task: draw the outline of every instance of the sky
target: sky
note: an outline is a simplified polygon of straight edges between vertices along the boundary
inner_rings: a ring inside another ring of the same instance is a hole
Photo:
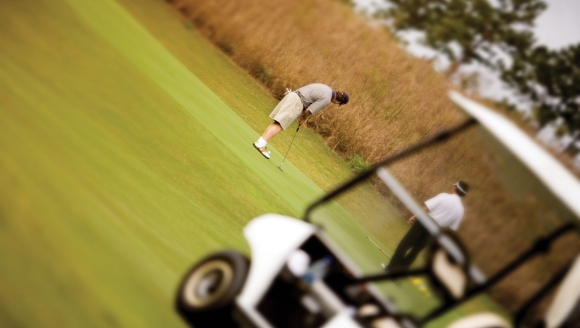
[[[548,7],[536,20],[536,26],[534,29],[539,44],[544,44],[553,49],[557,49],[568,45],[580,42],[580,20],[578,16],[580,15],[580,0],[546,0]]]

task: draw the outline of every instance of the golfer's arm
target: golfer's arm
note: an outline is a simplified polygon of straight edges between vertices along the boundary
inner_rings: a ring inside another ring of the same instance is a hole
[[[414,215],[410,217],[407,221],[409,224],[413,225],[416,221],[416,216]],[[428,213],[429,211],[429,209],[425,206],[422,207],[423,211],[424,211]]]

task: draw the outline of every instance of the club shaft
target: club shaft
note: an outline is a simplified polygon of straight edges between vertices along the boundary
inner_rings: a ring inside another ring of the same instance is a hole
[[[371,238],[367,236],[367,239],[373,243],[382,253],[390,259],[391,259],[391,256],[389,255],[384,251],[371,239],[369,239]]]
[[[299,131],[300,126],[299,124],[298,128],[297,128],[292,140],[284,157],[283,160],[280,165],[282,165],[284,162],[291,147],[296,136],[298,131]]]

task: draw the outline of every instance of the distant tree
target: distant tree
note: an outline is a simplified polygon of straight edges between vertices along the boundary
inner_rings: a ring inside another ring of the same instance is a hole
[[[388,9],[379,11],[378,15],[386,19],[389,25],[394,31],[411,30],[419,30],[425,33],[423,43],[445,55],[452,62],[447,74],[453,74],[461,65],[475,61],[496,69],[502,53],[509,56],[524,52],[530,48],[534,41],[533,35],[527,28],[533,26],[534,19],[547,7],[542,0],[498,0],[493,2],[485,0],[385,0],[389,5]]]
[[[532,101],[536,110],[536,118],[541,125],[562,118],[571,134],[580,131],[580,43],[558,50],[550,50],[543,46],[537,47],[513,57],[513,63],[508,67],[503,67],[502,79]]]
[[[500,72],[502,78],[505,82],[531,101],[535,110],[536,118],[540,125],[562,119],[568,132],[573,135],[580,131],[580,44],[559,50],[550,50],[543,46],[536,46],[531,28],[536,18],[546,7],[544,0],[386,0],[388,8],[378,12],[379,16],[385,18],[388,24],[395,32],[413,30],[424,32],[423,43],[447,57],[452,62],[446,74],[451,75],[463,64],[478,62]]]

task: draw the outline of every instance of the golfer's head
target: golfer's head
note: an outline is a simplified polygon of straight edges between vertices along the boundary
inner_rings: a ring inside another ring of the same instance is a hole
[[[460,197],[464,197],[467,193],[469,190],[469,185],[463,181],[462,182],[461,180],[452,185],[455,187],[455,191]]]
[[[349,99],[349,97],[347,93],[343,91],[335,90],[334,91],[335,95],[333,99],[333,102],[339,104],[339,106],[343,105],[348,103]]]

